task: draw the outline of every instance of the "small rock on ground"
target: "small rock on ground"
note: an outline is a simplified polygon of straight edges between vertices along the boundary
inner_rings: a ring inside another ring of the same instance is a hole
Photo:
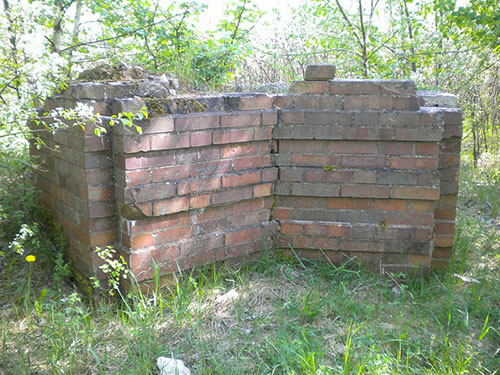
[[[182,360],[172,358],[162,357],[157,358],[157,366],[160,371],[160,375],[191,375],[190,370],[184,364]]]

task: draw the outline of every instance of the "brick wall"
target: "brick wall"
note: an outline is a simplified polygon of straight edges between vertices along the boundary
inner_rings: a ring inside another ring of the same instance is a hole
[[[192,97],[152,97],[147,81],[120,83],[74,83],[60,96],[48,100],[45,109],[70,106],[78,101],[89,103],[102,115],[135,110],[147,105],[153,116],[138,123],[143,130],[141,135],[133,129],[115,126],[103,138],[92,135],[93,129],[71,128],[42,136],[49,147],[32,151],[44,161],[45,171],[36,171],[36,181],[41,190],[40,199],[63,225],[75,264],[84,274],[96,274],[99,263],[91,251],[95,246],[113,245],[121,251],[139,280],[151,279],[153,259],[163,274],[194,266],[235,258],[275,247],[313,258],[329,259],[338,262],[354,257],[379,272],[441,269],[449,262],[453,240],[462,117],[458,109],[440,107],[439,95],[418,94],[412,81],[376,80],[335,80],[333,66],[311,66],[306,73],[306,80],[292,83],[289,94],[272,97],[265,94],[235,94]]]

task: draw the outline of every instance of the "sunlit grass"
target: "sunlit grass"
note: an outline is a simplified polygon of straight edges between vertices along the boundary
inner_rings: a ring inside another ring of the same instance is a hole
[[[171,356],[182,359],[194,374],[484,374],[498,374],[500,369],[499,308],[500,233],[498,200],[499,180],[491,178],[497,165],[493,162],[484,164],[480,172],[463,162],[453,269],[426,279],[396,274],[383,278],[358,268],[335,267],[326,262],[308,262],[279,258],[270,250],[259,262],[235,267],[208,267],[176,275],[173,281],[161,287],[158,281],[147,295],[136,288],[112,301],[89,304],[71,283],[55,286],[52,274],[46,270],[52,262],[43,262],[46,251],[33,252],[36,262],[3,260],[0,276],[0,374],[156,374],[155,361],[158,356]],[[29,301],[25,301],[27,276],[31,266]],[[454,272],[474,280],[467,283],[453,276]],[[37,246],[48,246],[48,241],[40,240]]]

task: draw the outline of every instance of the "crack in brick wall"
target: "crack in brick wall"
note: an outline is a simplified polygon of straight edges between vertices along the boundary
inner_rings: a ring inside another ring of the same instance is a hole
[[[198,97],[155,98],[156,103],[169,112],[140,122],[143,132],[138,134],[132,129],[114,126],[102,137],[94,136],[92,125],[83,129],[72,127],[41,136],[49,148],[31,150],[44,164],[45,172],[35,171],[42,202],[63,226],[75,266],[86,275],[99,275],[99,261],[91,249],[97,246],[111,245],[120,250],[139,280],[152,279],[152,259],[158,264],[162,275],[199,265],[240,258],[276,247],[288,252],[291,245],[300,256],[341,262],[353,256],[376,271],[426,271],[446,267],[450,260],[453,242],[461,134],[461,112],[448,94],[445,103],[439,101],[439,95],[424,93],[418,97],[414,82],[390,80],[333,80],[334,67],[317,65],[308,70],[305,81],[293,82],[289,93],[276,96],[261,94],[233,94]],[[147,82],[119,83],[72,83],[63,95],[46,100],[44,110],[73,106],[78,101],[94,106],[96,112],[107,115],[140,108],[150,100],[134,96]]]

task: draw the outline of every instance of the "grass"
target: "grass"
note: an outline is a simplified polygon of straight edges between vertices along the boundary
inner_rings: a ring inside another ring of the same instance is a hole
[[[43,374],[156,374],[155,361],[159,355],[181,358],[194,374],[298,374],[500,374],[500,306],[499,302],[500,234],[500,185],[497,160],[484,158],[479,169],[473,169],[466,159],[463,163],[454,260],[451,271],[427,279],[396,274],[382,278],[355,267],[335,267],[327,263],[283,259],[270,252],[257,263],[230,267],[208,267],[179,274],[173,283],[146,296],[137,290],[114,301],[87,303],[71,283],[54,283],[54,272],[46,272],[51,263],[43,259],[49,252],[41,252],[32,266],[31,280],[27,283],[30,266],[22,257],[4,257],[0,271],[0,375]],[[49,245],[46,240],[35,242],[39,249]]]

